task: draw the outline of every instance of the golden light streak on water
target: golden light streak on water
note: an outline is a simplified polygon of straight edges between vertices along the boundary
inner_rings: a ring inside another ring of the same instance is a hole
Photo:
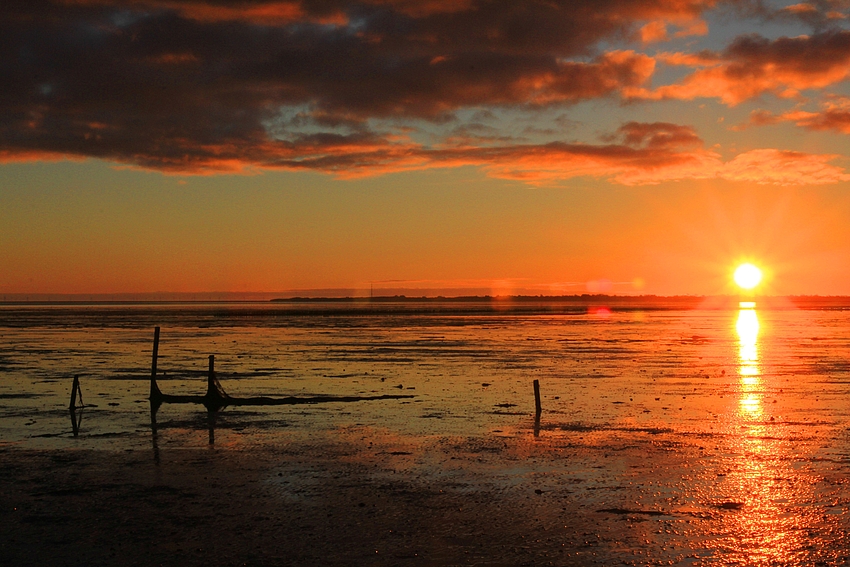
[[[726,554],[724,564],[771,565],[801,565],[808,545],[805,534],[821,521],[817,515],[797,505],[813,497],[811,488],[801,481],[801,473],[790,464],[800,457],[800,449],[789,441],[785,427],[775,419],[765,401],[766,392],[772,391],[770,372],[764,373],[762,367],[771,361],[760,360],[760,347],[764,348],[770,337],[760,337],[760,322],[754,306],[739,309],[736,323],[738,346],[738,399],[737,418],[730,441],[730,471],[719,495],[725,500],[719,505],[727,507],[724,524],[729,536],[722,539]]]
[[[761,416],[761,384],[758,353],[759,320],[754,307],[740,308],[736,325],[739,342],[739,369],[741,393],[740,410],[743,414],[751,418],[757,418]]]

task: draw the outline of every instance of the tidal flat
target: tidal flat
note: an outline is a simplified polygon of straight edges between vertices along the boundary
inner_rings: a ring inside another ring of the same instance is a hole
[[[457,302],[370,306],[320,303],[1,306],[0,315],[0,562],[10,565],[546,565],[844,565],[850,561],[850,311],[832,303],[828,308],[702,308],[672,304],[608,305],[600,302],[586,306],[467,305]],[[233,396],[414,395],[408,399],[206,410],[203,406],[162,404],[153,429],[148,393],[153,326],[162,327],[157,378],[164,393],[204,394],[208,355],[214,354],[220,385]],[[73,434],[68,407],[72,377],[79,374],[85,408],[77,411],[78,435]],[[532,380],[539,380],[543,412],[535,418]]]

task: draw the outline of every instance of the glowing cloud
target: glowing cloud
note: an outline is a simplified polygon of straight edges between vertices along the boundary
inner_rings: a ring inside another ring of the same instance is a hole
[[[650,100],[710,98],[717,98],[727,105],[734,106],[768,92],[782,98],[796,98],[805,89],[819,89],[850,78],[850,31],[832,30],[810,35],[772,40],[754,34],[740,37],[721,53],[704,52],[696,54],[676,53],[659,55],[659,59],[667,64],[691,66],[700,68],[677,84],[661,86],[653,90],[644,89],[631,92],[631,96]]]

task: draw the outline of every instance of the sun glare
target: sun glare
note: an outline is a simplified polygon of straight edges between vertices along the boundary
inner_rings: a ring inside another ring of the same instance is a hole
[[[744,289],[750,290],[757,286],[760,282],[762,278],[762,273],[760,269],[751,263],[744,263],[737,267],[734,273],[734,279],[737,285]]]

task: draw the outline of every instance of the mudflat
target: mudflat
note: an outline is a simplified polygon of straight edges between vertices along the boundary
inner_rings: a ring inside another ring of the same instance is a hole
[[[7,565],[405,565],[781,565],[846,564],[850,546],[846,463],[820,461],[792,466],[780,477],[772,471],[783,469],[765,457],[755,463],[717,454],[697,439],[687,442],[664,431],[642,430],[595,431],[564,427],[470,437],[401,437],[386,430],[353,426],[322,434],[283,436],[273,443],[195,448],[101,450],[0,448],[0,563]],[[784,500],[783,493],[801,494],[801,485],[808,499]]]
[[[710,565],[805,566],[850,564],[850,441],[848,312],[844,310],[672,310],[538,314],[506,313],[462,314],[446,311],[339,313],[332,308],[297,315],[275,304],[246,314],[244,306],[37,307],[11,310],[0,351],[0,565]],[[209,354],[227,393],[242,398],[340,396],[371,401],[239,407],[208,413],[202,405],[166,403],[155,414],[149,400],[152,324],[165,321],[157,376],[165,394],[198,395],[206,391]],[[79,373],[85,408],[68,413],[69,391]],[[539,381],[543,411],[536,421],[532,381]]]

